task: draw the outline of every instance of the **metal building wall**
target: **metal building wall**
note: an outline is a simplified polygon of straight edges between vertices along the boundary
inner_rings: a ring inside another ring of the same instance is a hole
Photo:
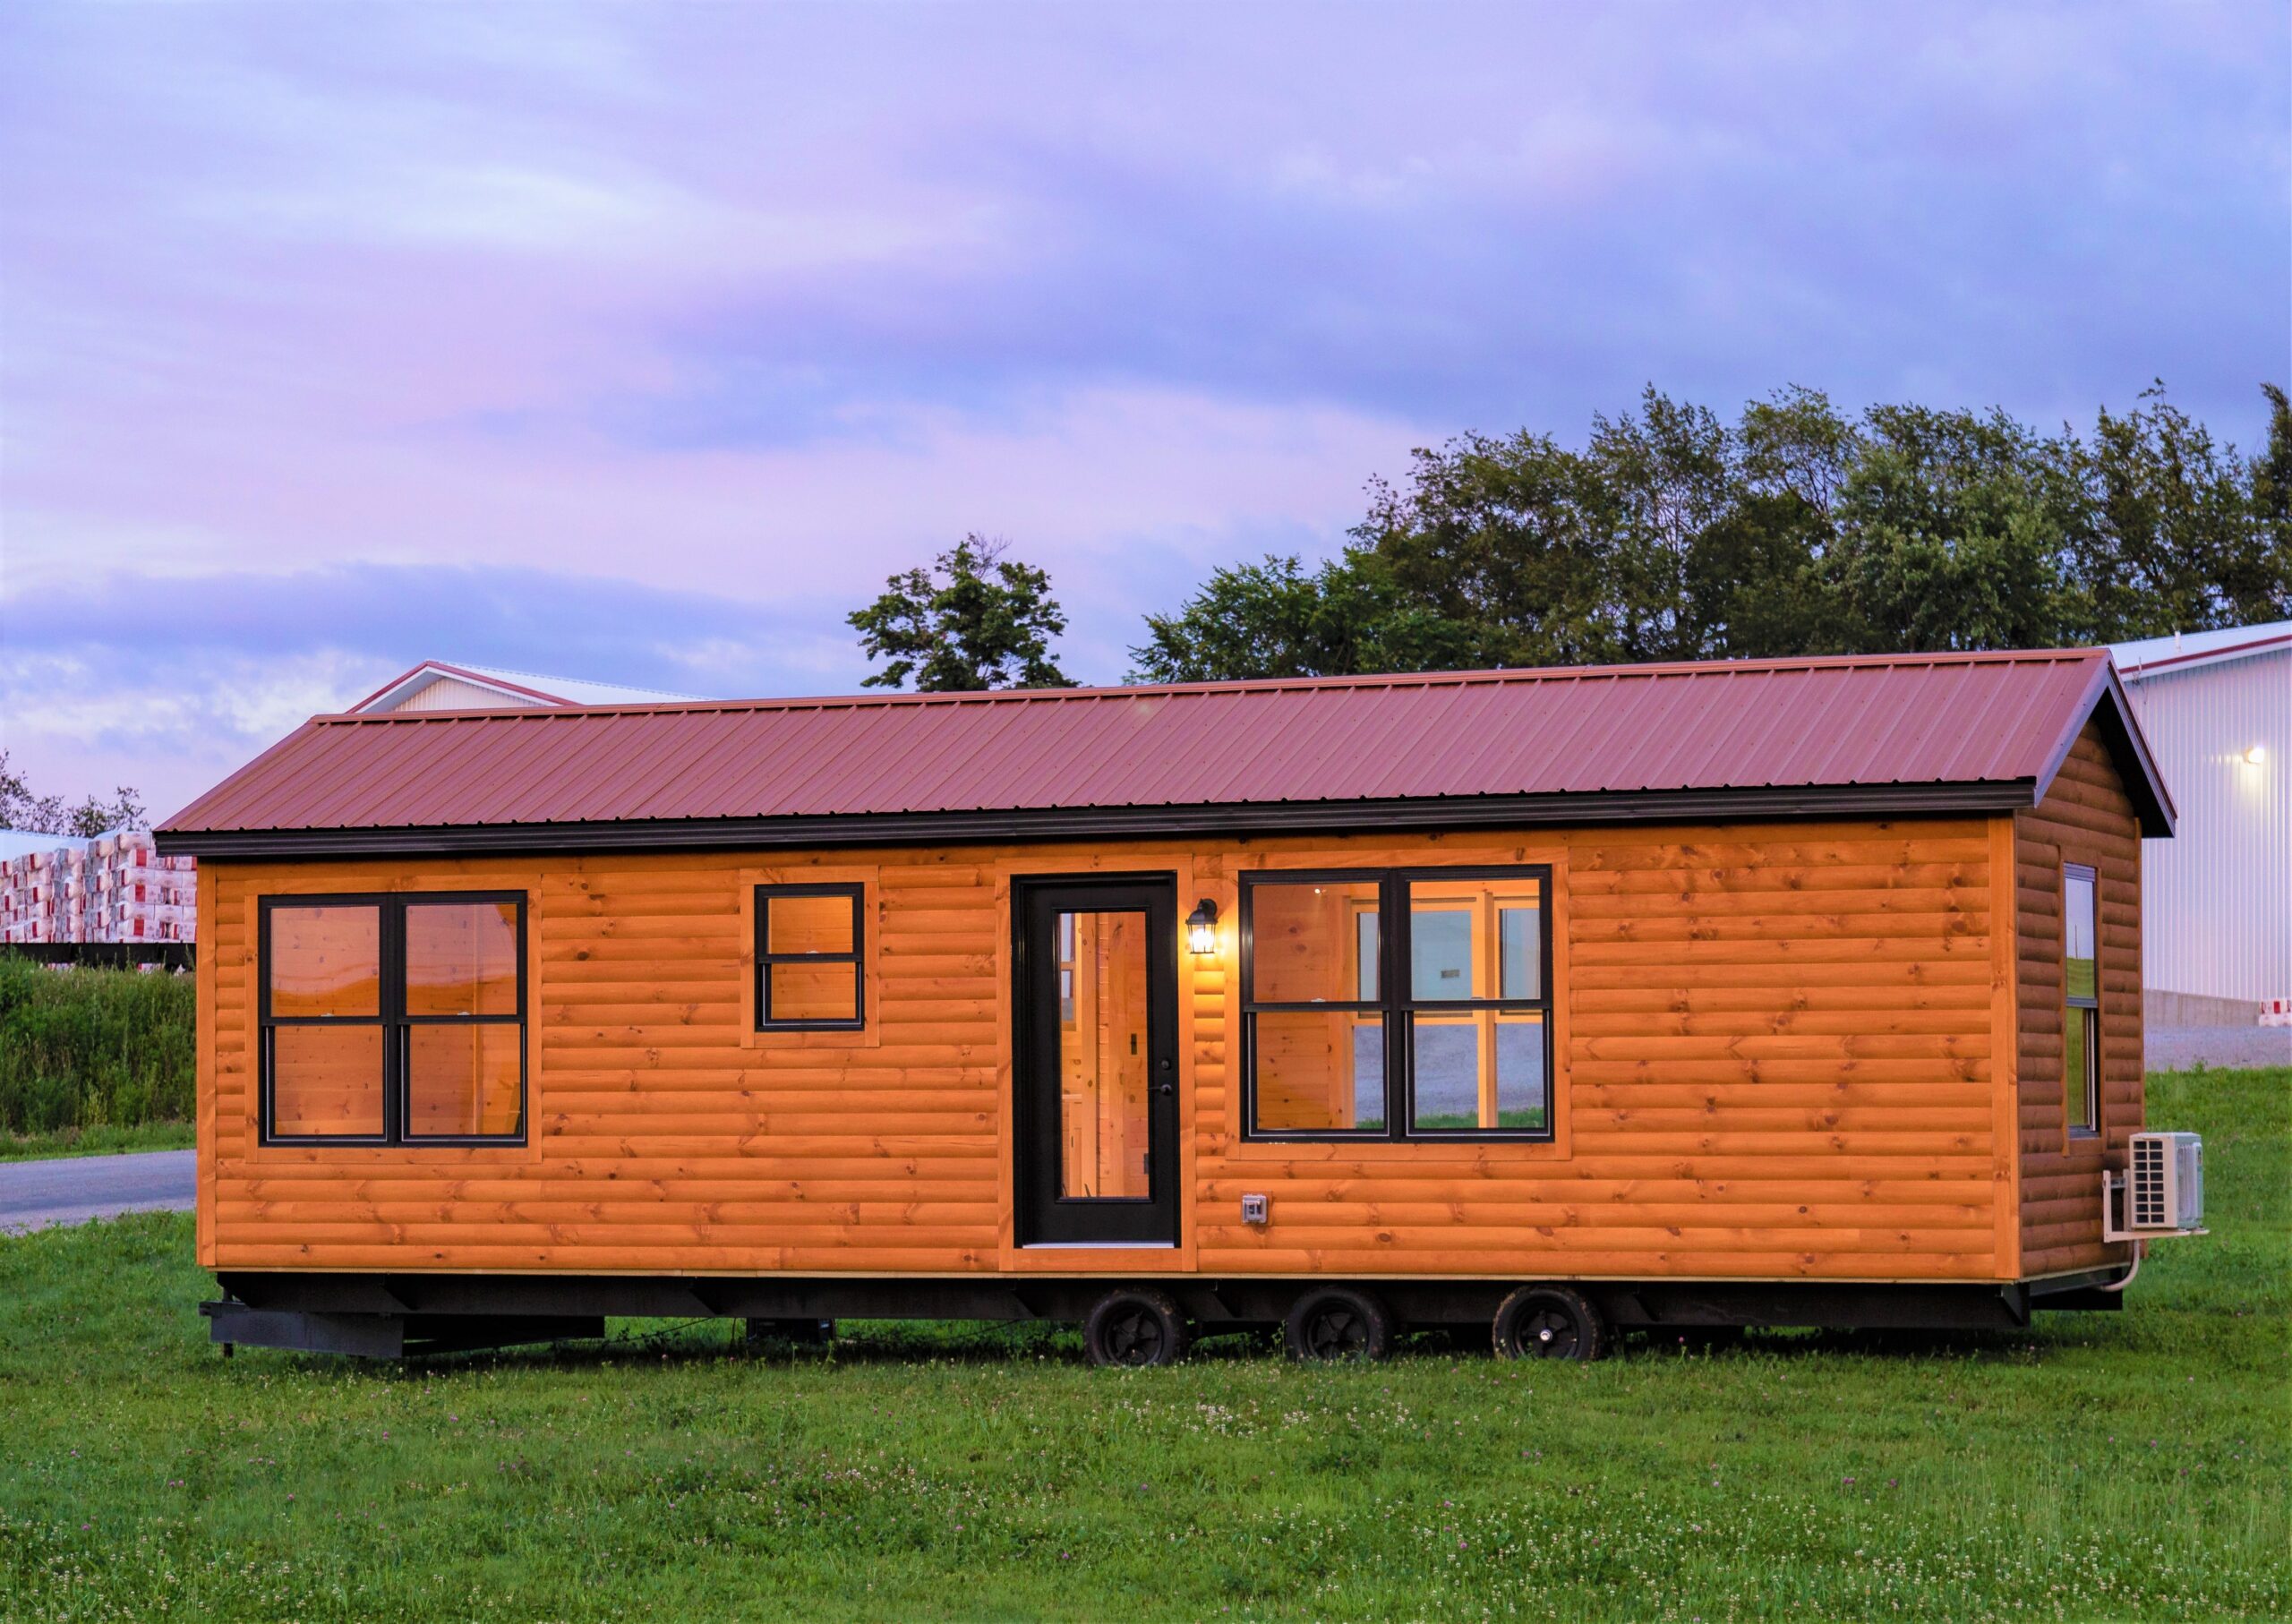
[[[2151,991],[2250,1000],[2292,997],[2292,650],[2279,651],[2139,678],[2127,686],[2131,699],[2179,814],[2176,838],[2143,842],[2144,982]],[[2263,754],[2257,765],[2243,757],[2256,744]]]

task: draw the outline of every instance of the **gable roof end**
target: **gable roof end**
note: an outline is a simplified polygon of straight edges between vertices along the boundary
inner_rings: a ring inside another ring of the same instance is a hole
[[[2097,724],[2134,808],[2144,838],[2171,837],[2178,813],[2150,749],[2134,708],[2112,661],[2101,663],[2090,683],[2090,697],[2082,705],[2082,717],[2071,723],[2056,744],[2046,770],[2037,775],[2035,799],[2043,800],[2089,720]]]

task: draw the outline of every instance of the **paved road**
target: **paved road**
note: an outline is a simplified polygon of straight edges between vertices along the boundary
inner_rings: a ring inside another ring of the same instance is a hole
[[[0,1162],[0,1232],[16,1232],[140,1210],[191,1209],[194,1192],[194,1151],[182,1150]]]
[[[2292,1066],[2292,1028],[2236,1027],[2176,1028],[2154,1027],[2147,1029],[2147,1064],[2151,1070],[2185,1069],[2200,1063],[2215,1067]]]

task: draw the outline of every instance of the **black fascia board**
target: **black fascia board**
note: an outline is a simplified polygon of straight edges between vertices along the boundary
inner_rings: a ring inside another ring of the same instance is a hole
[[[1454,831],[1534,825],[1988,814],[2028,808],[2035,803],[2034,780],[1574,793],[1370,800],[1065,808],[501,825],[285,829],[159,830],[153,836],[158,851],[207,859],[680,850],[868,845],[1017,843],[1099,838]]]

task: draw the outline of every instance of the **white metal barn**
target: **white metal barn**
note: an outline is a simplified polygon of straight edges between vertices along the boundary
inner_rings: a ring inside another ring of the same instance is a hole
[[[693,696],[429,660],[399,675],[347,709],[352,714],[673,703],[693,699]]]
[[[2115,645],[2113,657],[2180,815],[2177,839],[2143,844],[2144,981],[2151,1027],[2254,1026],[2265,1001],[2292,999],[2292,620]],[[2292,1027],[2283,1030],[2286,1060],[2292,1060]]]

